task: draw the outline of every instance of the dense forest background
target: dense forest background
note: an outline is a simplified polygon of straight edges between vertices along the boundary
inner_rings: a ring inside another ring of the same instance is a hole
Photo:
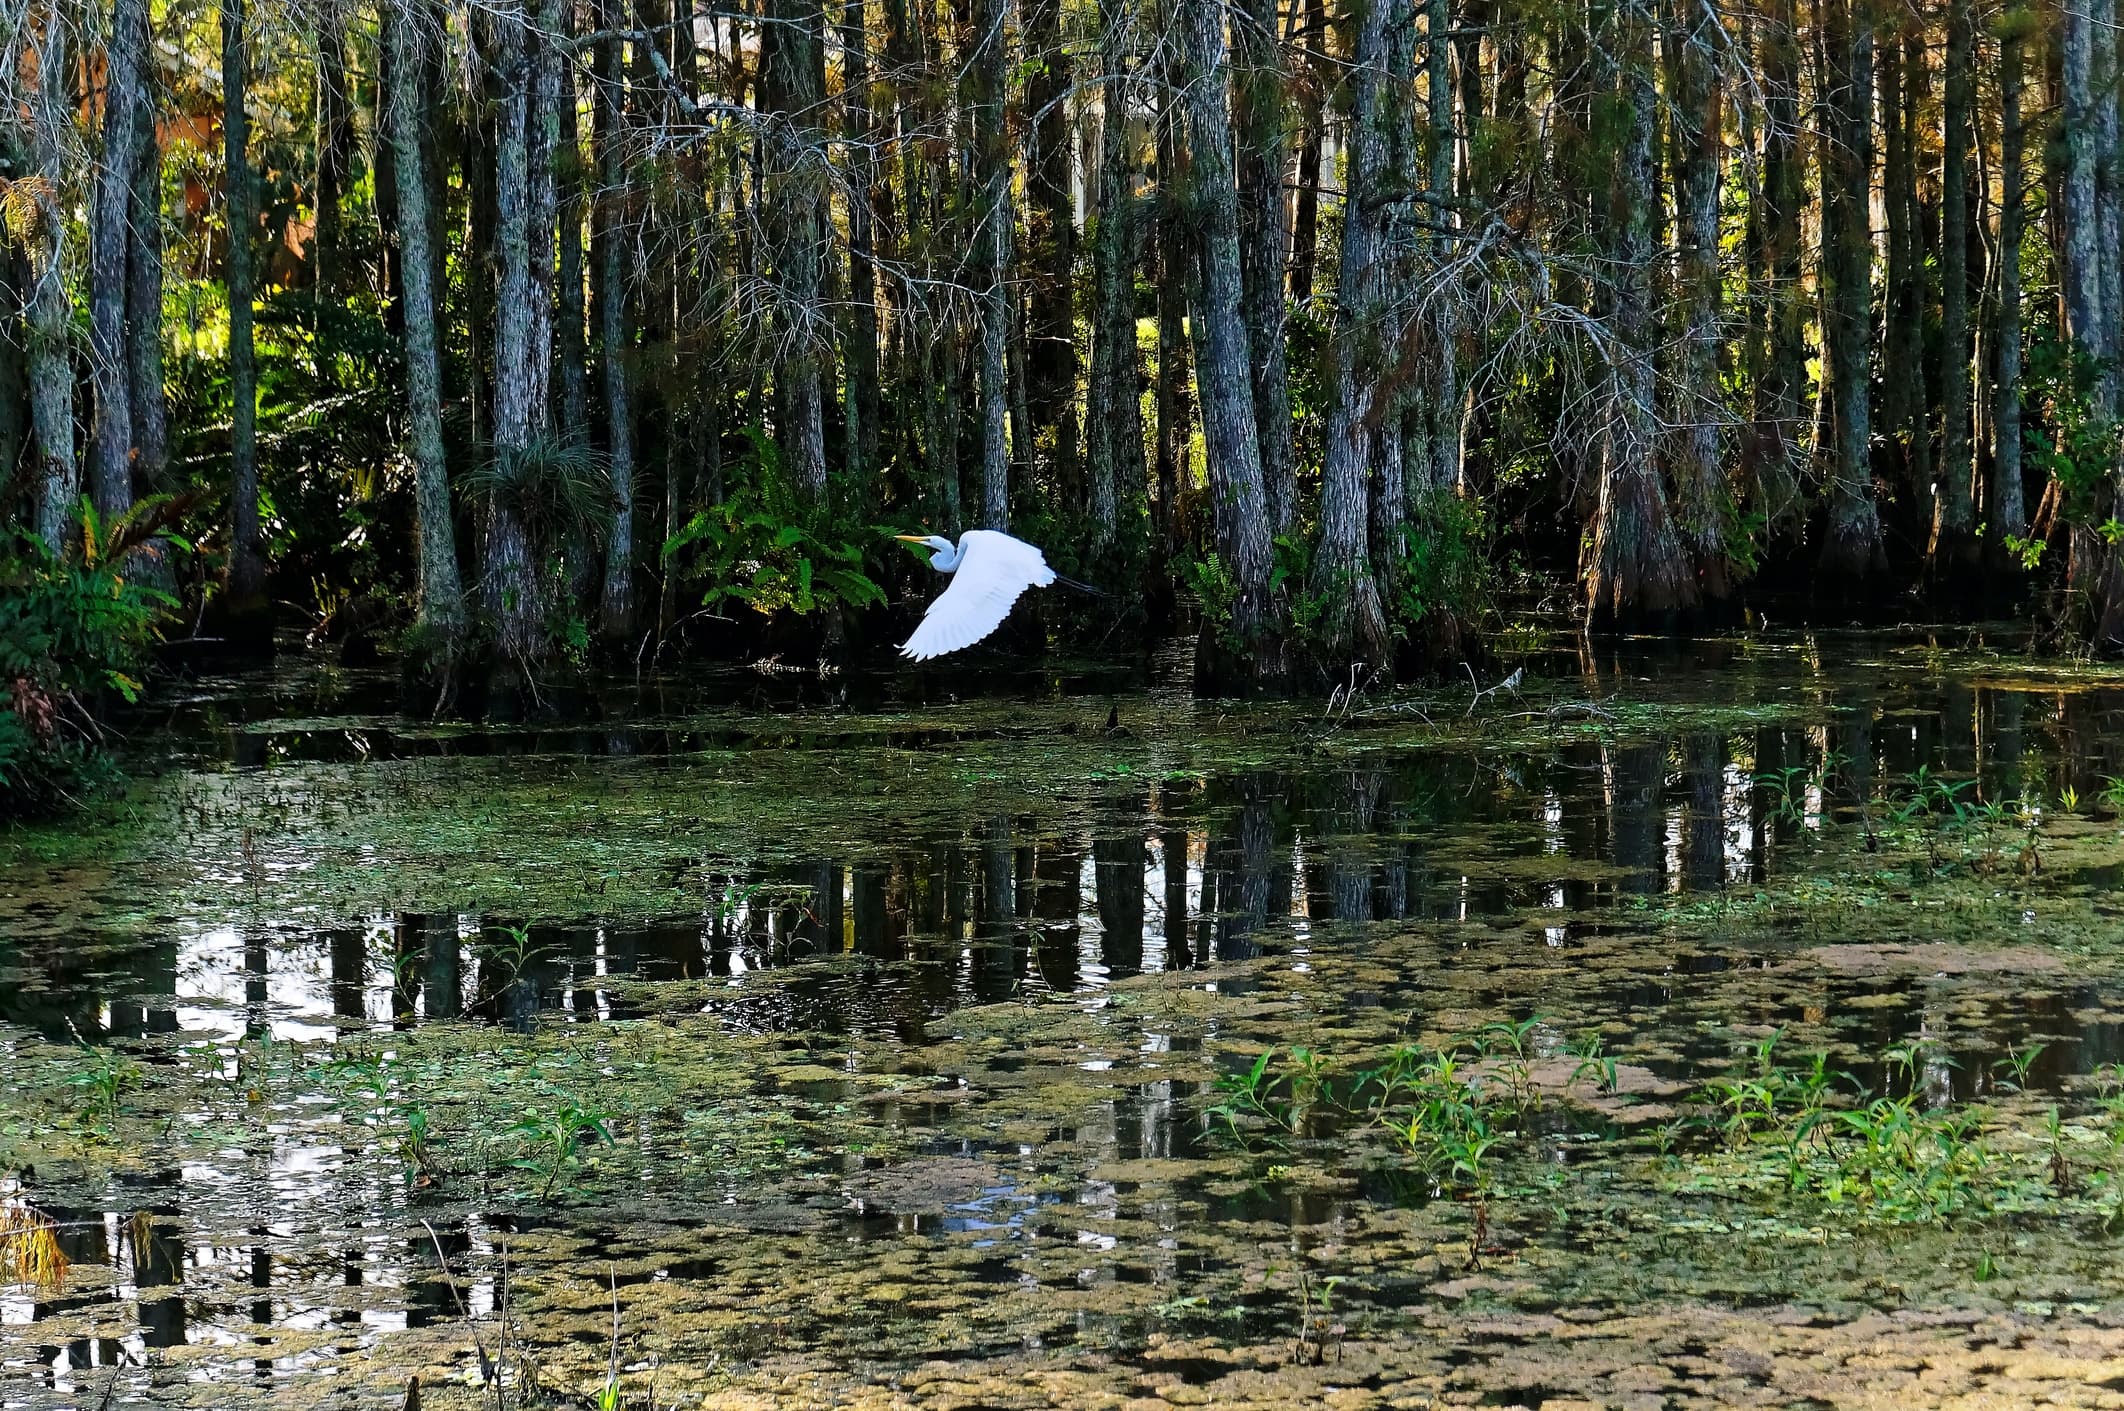
[[[2124,188],[2115,10],[1943,0],[1096,0],[480,0],[4,1],[0,130],[0,521],[8,524],[0,644],[18,752],[97,690],[129,691],[151,636],[261,649],[295,631],[397,655],[419,678],[719,651],[848,649],[897,639],[934,581],[889,530],[1007,527],[1114,594],[1092,614],[1103,633],[1195,622],[1211,680],[1274,685],[1457,659],[1495,630],[1501,593],[1566,582],[1587,627],[1686,630],[1777,600],[1777,615],[2018,613],[2078,644],[2124,643],[2119,405],[2124,329]]]

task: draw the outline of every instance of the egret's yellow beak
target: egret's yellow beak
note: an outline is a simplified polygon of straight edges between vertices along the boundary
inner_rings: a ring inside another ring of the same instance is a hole
[[[913,543],[922,543],[926,542],[926,536],[906,535],[902,534],[893,536],[899,541]]]

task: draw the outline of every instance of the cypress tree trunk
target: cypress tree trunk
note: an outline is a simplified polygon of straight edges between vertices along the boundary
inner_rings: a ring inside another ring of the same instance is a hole
[[[247,157],[248,138],[246,0],[222,0],[221,9],[229,322],[229,374],[233,401],[231,443],[232,529],[229,568],[229,590],[232,610],[250,622],[247,631],[269,634],[265,598],[265,570],[259,511],[259,474],[256,450],[256,382],[253,343],[253,242],[257,220],[252,176]]]
[[[447,665],[459,649],[465,629],[464,603],[455,543],[441,415],[441,381],[436,332],[439,310],[434,280],[433,224],[422,141],[424,49],[416,0],[390,0],[382,17],[393,80],[386,91],[388,135],[401,257],[410,446],[414,467],[419,584],[415,627]]]
[[[1180,0],[1176,48],[1186,79],[1183,96],[1190,153],[1190,193],[1198,220],[1200,281],[1195,312],[1197,375],[1218,551],[1235,589],[1231,627],[1248,652],[1245,668],[1258,679],[1283,675],[1281,628],[1270,592],[1272,547],[1250,375],[1251,343],[1246,326],[1239,249],[1238,193],[1233,175],[1229,75],[1221,6],[1213,0]],[[1211,633],[1199,639],[1215,652]]]
[[[1970,334],[1970,153],[1975,35],[1970,0],[1950,0],[1944,79],[1941,254],[1942,313],[1942,437],[1937,496],[1928,553],[1936,569],[1967,560],[1973,547],[1974,507],[1973,411]]]
[[[143,84],[129,212],[131,227],[127,274],[127,337],[132,430],[135,448],[134,485],[140,493],[154,493],[163,488],[168,456],[168,421],[162,337],[163,269],[162,157],[153,105]]]
[[[345,17],[337,0],[319,0],[314,14],[317,51],[315,129],[316,163],[313,237],[311,247],[313,281],[319,296],[339,289],[345,278],[339,264],[343,242],[341,205],[348,181],[353,139],[353,113],[347,87]]]
[[[2100,26],[2082,6],[2062,6],[2059,80],[2061,119],[2057,140],[2059,219],[2052,222],[2057,251],[2065,336],[2071,340],[2075,357],[2098,366],[2107,354],[2108,341],[2099,253],[2100,215],[2098,200],[2095,65],[2095,32]],[[2096,585],[2099,557],[2092,534],[2075,525],[2069,539],[2068,585],[2083,592]],[[2107,377],[2094,378],[2091,410],[2096,419],[2108,419],[2115,412]]]
[[[1759,295],[1765,327],[1764,356],[1753,386],[1753,472],[1756,506],[1771,533],[1787,532],[1799,515],[1798,469],[1804,386],[1806,298],[1802,280],[1801,210],[1803,173],[1798,145],[1800,48],[1795,0],[1771,0],[1761,33],[1760,67],[1763,96],[1762,211],[1757,223],[1762,244],[1757,259],[1764,283]]]
[[[1102,113],[1095,225],[1093,229],[1092,361],[1088,401],[1090,490],[1097,543],[1112,541],[1125,507],[1132,517],[1143,492],[1144,472],[1134,280],[1136,202],[1129,130],[1130,94],[1127,0],[1101,0]]]
[[[1719,249],[1724,96],[1720,72],[1725,46],[1723,22],[1707,5],[1693,5],[1689,32],[1681,37],[1678,65],[1680,81],[1673,140],[1677,150],[1675,179],[1680,210],[1678,272],[1684,322],[1679,374],[1681,428],[1672,471],[1679,533],[1693,561],[1703,595],[1717,600],[1727,593],[1726,527],[1730,509],[1719,444],[1726,413],[1719,366],[1723,313]]]
[[[1375,409],[1380,394],[1386,195],[1381,186],[1390,177],[1391,103],[1386,97],[1389,29],[1409,22],[1411,12],[1403,5],[1376,0],[1357,12],[1351,57],[1348,159],[1342,213],[1336,304],[1330,350],[1332,386],[1326,429],[1320,505],[1320,533],[1313,566],[1313,592],[1329,605],[1323,633],[1331,670],[1340,675],[1341,656],[1353,652],[1376,658],[1387,650],[1388,630],[1369,553],[1367,479],[1381,450]],[[1399,438],[1398,417],[1388,433]]]
[[[586,217],[586,184],[589,172],[582,155],[575,64],[571,54],[556,55],[558,141],[555,168],[558,191],[558,240],[555,329],[557,355],[559,424],[566,438],[581,439],[588,421],[588,395],[583,234]],[[560,13],[563,39],[572,39],[577,29],[577,0],[561,0]],[[585,550],[580,534],[569,546],[571,579],[577,579],[588,570],[580,560]]]
[[[1901,374],[1883,380],[1880,420],[1894,453],[1904,491],[1916,505],[1927,505],[1934,496],[1925,350],[1927,295],[1924,267],[1926,248],[1924,212],[1918,194],[1919,105],[1928,77],[1922,23],[1914,14],[1905,17],[1898,33],[1878,46],[1879,125],[1883,135],[1883,202],[1887,231],[1884,303],[1886,355]]]
[[[1667,505],[1658,472],[1654,372],[1656,320],[1651,304],[1650,274],[1653,264],[1654,153],[1658,98],[1651,50],[1653,26],[1648,0],[1620,0],[1609,59],[1623,130],[1614,166],[1607,231],[1613,282],[1608,298],[1614,348],[1606,356],[1607,429],[1602,450],[1597,501],[1585,572],[1589,630],[1602,630],[1631,621],[1654,619],[1694,605],[1695,587]]]
[[[495,281],[492,437],[495,467],[485,509],[483,584],[486,610],[502,657],[526,666],[543,655],[543,616],[533,551],[519,496],[533,476],[533,442],[542,428],[543,392],[550,349],[536,341],[541,324],[535,307],[543,297],[534,280],[534,214],[538,199],[532,169],[537,56],[528,34],[530,20],[520,0],[495,12],[492,66],[501,86],[493,139]]]
[[[1432,314],[1430,355],[1428,361],[1427,434],[1413,447],[1428,463],[1412,468],[1427,477],[1429,493],[1451,493],[1459,487],[1463,466],[1463,396],[1458,367],[1462,293],[1459,279],[1429,292]],[[1457,238],[1446,231],[1458,224],[1454,206],[1455,131],[1451,68],[1452,20],[1450,0],[1429,0],[1426,45],[1428,109],[1428,219],[1440,228],[1428,242],[1438,265],[1447,266],[1459,253]],[[1464,73],[1474,57],[1464,50],[1461,57]],[[1479,89],[1479,80],[1465,82],[1470,94]]]
[[[1003,127],[1004,94],[1007,75],[1006,18],[1008,0],[984,0],[975,10],[971,52],[966,61],[968,102],[973,129],[972,172],[976,218],[973,259],[981,324],[981,348],[979,390],[982,479],[981,525],[991,529],[1007,529],[1009,519],[1009,442],[1007,429],[1010,390],[1006,363],[1011,320],[1007,286],[1012,235],[1009,190],[1010,171]]]
[[[825,174],[818,126],[823,95],[823,15],[819,0],[771,0],[761,38],[759,101],[767,127],[765,145],[777,296],[776,367],[777,440],[788,476],[804,498],[822,502],[826,489],[822,348],[825,212]]]
[[[1302,303],[1312,298],[1317,260],[1319,192],[1326,107],[1323,96],[1327,83],[1317,71],[1317,63],[1309,58],[1302,90],[1303,118],[1296,167],[1289,274],[1290,299]],[[1300,0],[1304,22],[1299,32],[1302,43],[1315,55],[1325,53],[1328,36],[1325,0]]]
[[[1239,0],[1233,15],[1236,81],[1239,244],[1245,316],[1252,345],[1252,390],[1271,533],[1280,535],[1290,528],[1297,510],[1286,349],[1284,295],[1289,234],[1284,194],[1288,152],[1286,110],[1288,79],[1277,34],[1279,0]]]
[[[1158,124],[1156,260],[1157,381],[1155,391],[1156,438],[1154,471],[1158,492],[1161,546],[1170,560],[1190,535],[1183,508],[1189,465],[1191,411],[1188,398],[1190,349],[1186,321],[1191,288],[1197,278],[1196,262],[1180,206],[1181,165],[1178,103],[1169,85],[1160,85]]]
[[[0,495],[11,501],[28,437],[28,408],[24,329],[11,317],[0,321],[0,488]],[[12,246],[0,249],[0,309],[26,309],[27,270],[18,250]],[[19,170],[11,146],[0,140],[0,160],[10,160],[10,169]],[[30,516],[33,529],[36,509],[32,505]]]
[[[98,513],[108,519],[123,514],[132,505],[132,448],[130,364],[125,334],[129,257],[129,221],[147,33],[147,0],[114,0],[111,33],[106,49],[101,163],[96,172],[92,215],[90,280],[91,368],[95,405],[91,468],[91,495]]]
[[[39,468],[36,531],[55,555],[69,552],[80,491],[80,474],[74,434],[71,307],[66,278],[65,221],[61,204],[70,173],[67,149],[73,104],[64,21],[50,9],[34,46],[37,75],[33,109],[34,161],[42,189],[37,194],[37,218],[28,253],[30,273],[27,355],[33,440]]]
[[[597,302],[600,380],[606,418],[606,450],[613,517],[607,540],[599,627],[608,640],[619,641],[632,633],[634,616],[635,539],[634,432],[628,369],[631,347],[623,235],[628,189],[622,107],[624,84],[620,38],[612,37],[599,43],[592,121],[600,187],[594,210],[593,248],[599,294]],[[625,11],[618,0],[604,0],[606,27],[623,28]]]
[[[2001,206],[1998,227],[1999,275],[1995,355],[1993,468],[1986,517],[1995,540],[2026,536],[2028,523],[2022,468],[2022,414],[2021,383],[2023,358],[2021,256],[2025,235],[2025,136],[2022,114],[2026,11],[2015,9],[2002,16],[1999,55],[2000,151]]]
[[[851,478],[866,476],[876,469],[879,443],[880,391],[879,325],[875,257],[875,194],[880,180],[875,156],[884,138],[871,105],[868,43],[863,0],[846,0],[841,31],[845,70],[843,93],[847,128],[854,145],[848,199],[850,307],[844,357],[845,379],[846,470]]]
[[[1871,270],[1872,248],[1869,213],[1872,142],[1873,19],[1850,0],[1819,0],[1818,13],[1828,67],[1826,88],[1831,140],[1822,144],[1823,307],[1826,330],[1824,393],[1831,401],[1832,450],[1829,465],[1828,521],[1820,561],[1822,577],[1830,583],[1870,579],[1886,569],[1881,530],[1873,494],[1870,461]]]
[[[1075,70],[1061,34],[1062,0],[1027,0],[1023,14],[1026,55],[1025,101],[1029,143],[1025,166],[1028,237],[1025,277],[1029,286],[1024,384],[1031,431],[1052,428],[1054,434],[1053,479],[1058,490],[1073,503],[1082,504],[1085,490],[1079,475],[1080,434],[1075,393],[1079,374],[1073,297],[1076,254],[1069,103]],[[1030,442],[1018,450],[1021,463],[1031,463]]]

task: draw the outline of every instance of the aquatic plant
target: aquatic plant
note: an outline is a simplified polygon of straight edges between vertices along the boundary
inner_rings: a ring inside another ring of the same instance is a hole
[[[534,1198],[541,1202],[548,1200],[564,1175],[571,1169],[584,1145],[610,1145],[613,1139],[609,1129],[610,1114],[601,1109],[570,1098],[551,1108],[525,1110],[523,1118],[507,1129],[507,1134],[516,1139],[521,1153],[510,1163],[514,1168],[532,1173],[539,1179]]]

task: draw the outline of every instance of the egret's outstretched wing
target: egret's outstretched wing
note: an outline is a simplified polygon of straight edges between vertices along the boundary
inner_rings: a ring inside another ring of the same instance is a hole
[[[969,646],[995,631],[1027,587],[1045,587],[1056,581],[1039,548],[998,531],[970,530],[960,537],[961,560],[946,591],[930,604],[921,623],[900,650],[910,659],[924,660]]]

